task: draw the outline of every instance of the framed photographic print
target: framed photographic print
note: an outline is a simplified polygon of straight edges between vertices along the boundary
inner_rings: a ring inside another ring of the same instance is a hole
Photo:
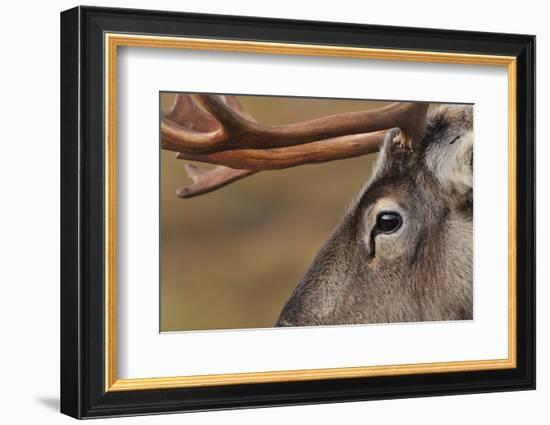
[[[61,412],[79,418],[530,389],[535,387],[535,267],[534,36],[83,7],[61,13],[61,154],[62,224],[61,339]]]

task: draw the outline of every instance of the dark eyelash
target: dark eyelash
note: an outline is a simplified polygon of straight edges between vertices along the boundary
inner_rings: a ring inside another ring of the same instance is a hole
[[[451,145],[457,141],[460,137],[461,136],[456,136],[450,143]]]

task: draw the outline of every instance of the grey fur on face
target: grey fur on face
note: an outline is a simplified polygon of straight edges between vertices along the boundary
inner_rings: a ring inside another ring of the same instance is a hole
[[[301,326],[455,320],[473,319],[472,239],[473,137],[473,111],[471,106],[443,106],[430,111],[426,134],[421,144],[413,151],[392,142],[397,129],[388,132],[372,176],[333,233],[317,255],[309,269],[286,303],[277,322],[276,326]]]

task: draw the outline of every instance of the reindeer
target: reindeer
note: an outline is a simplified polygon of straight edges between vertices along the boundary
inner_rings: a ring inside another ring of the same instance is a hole
[[[256,122],[242,107],[235,96],[177,94],[172,108],[161,120],[162,148],[178,152],[178,158],[215,164],[214,168],[208,170],[186,163],[186,171],[194,183],[177,191],[180,197],[186,198],[206,193],[260,171],[280,169],[380,152],[372,176],[345,214],[282,309],[275,326],[305,326],[455,320],[467,320],[473,317],[472,259],[473,107],[445,105],[430,109],[427,103],[398,102],[373,110],[340,114],[288,125],[271,126]]]

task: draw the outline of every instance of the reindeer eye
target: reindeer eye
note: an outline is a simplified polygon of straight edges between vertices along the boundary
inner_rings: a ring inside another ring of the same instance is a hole
[[[396,212],[382,212],[377,216],[376,225],[379,232],[384,233],[392,233],[398,230],[402,223],[402,218],[400,214]]]

